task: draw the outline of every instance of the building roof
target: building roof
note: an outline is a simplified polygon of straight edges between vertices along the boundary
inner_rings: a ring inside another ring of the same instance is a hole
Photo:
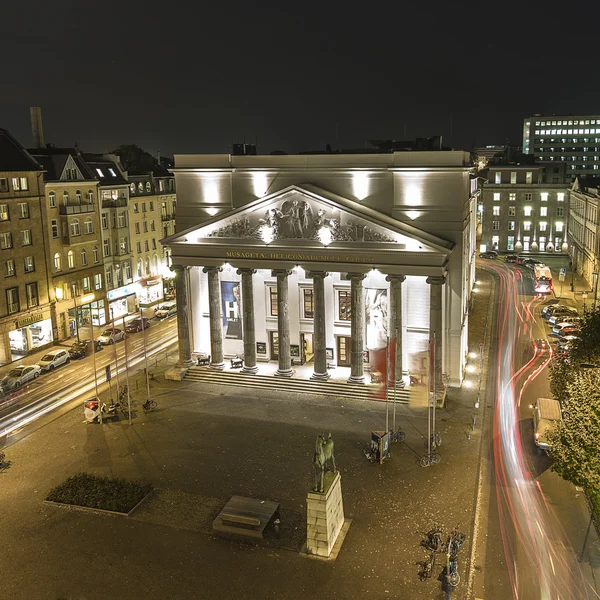
[[[58,148],[50,145],[44,148],[34,149],[29,151],[44,168],[47,173],[45,179],[48,181],[58,181],[60,180],[69,156],[72,158],[85,180],[93,180],[97,179],[87,165],[80,152],[75,148]]]
[[[598,190],[600,190],[600,176],[584,176],[578,175],[573,183],[572,190],[582,192],[582,193],[594,196],[598,196]]]
[[[43,166],[5,129],[0,128],[0,170],[5,172],[10,171],[18,172],[29,171],[40,171],[44,170]]]
[[[116,160],[113,160],[102,155],[88,154],[83,154],[84,157],[88,166],[93,172],[96,178],[100,180],[100,185],[128,185],[128,182]]]

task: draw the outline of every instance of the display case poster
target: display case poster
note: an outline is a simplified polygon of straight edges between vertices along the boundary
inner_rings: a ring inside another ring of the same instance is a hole
[[[383,348],[387,346],[388,330],[388,298],[387,289],[366,289],[365,306],[366,334],[367,349],[373,350]]]
[[[241,304],[241,291],[239,282],[235,282],[221,281],[222,313],[224,333],[226,339],[242,339]]]

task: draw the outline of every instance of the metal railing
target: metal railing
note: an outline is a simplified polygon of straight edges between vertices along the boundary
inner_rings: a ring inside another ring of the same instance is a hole
[[[78,205],[59,205],[59,214],[63,215],[91,213],[95,212],[95,204],[82,204]]]

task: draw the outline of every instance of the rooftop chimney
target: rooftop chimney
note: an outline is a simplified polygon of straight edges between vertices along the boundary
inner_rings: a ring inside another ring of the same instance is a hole
[[[38,149],[45,147],[42,123],[41,108],[39,107],[30,107],[30,114],[32,131],[33,141],[34,147]]]

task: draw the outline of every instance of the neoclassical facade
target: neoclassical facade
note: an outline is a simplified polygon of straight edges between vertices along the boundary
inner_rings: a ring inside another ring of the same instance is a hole
[[[392,344],[395,348],[396,373],[423,373],[427,368],[428,341],[435,342],[435,375],[441,387],[443,372],[451,385],[461,385],[468,344],[468,301],[474,280],[476,193],[467,152],[405,152],[391,154],[333,154],[281,156],[176,155],[175,171],[178,193],[177,232],[161,242],[170,247],[176,276],[180,358],[181,366],[190,366],[198,354],[210,355],[210,367],[221,369],[227,357],[243,356],[245,372],[260,372],[263,362],[277,361],[276,376],[292,376],[295,364],[312,364],[312,380],[327,380],[331,366],[349,367],[349,383],[361,383],[376,351]]]

